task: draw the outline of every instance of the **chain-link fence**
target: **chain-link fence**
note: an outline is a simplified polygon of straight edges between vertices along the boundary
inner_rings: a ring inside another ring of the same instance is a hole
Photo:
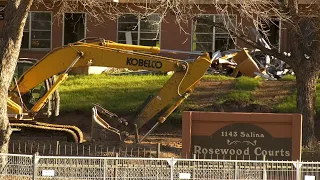
[[[183,179],[267,179],[291,180],[302,179],[316,179],[320,178],[320,162],[279,161],[265,161],[223,160],[178,159],[172,158],[135,158],[113,157],[83,157],[61,156],[18,155],[14,154],[0,154],[1,160],[1,172],[0,179],[38,179],[96,179],[100,180],[115,179],[119,180],[126,179]]]
[[[89,142],[79,144],[79,143],[52,141],[10,141],[9,146],[9,154],[27,154],[31,155],[35,153],[39,153],[39,155],[50,156],[100,156],[113,157],[117,155],[120,157],[136,157],[151,158],[155,158],[164,157],[162,158],[171,157],[181,157],[181,148],[169,148],[164,146],[159,143],[153,144],[122,144],[115,146],[99,143],[87,143]]]

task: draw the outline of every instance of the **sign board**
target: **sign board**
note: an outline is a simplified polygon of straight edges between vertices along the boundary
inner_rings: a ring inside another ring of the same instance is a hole
[[[307,175],[305,175],[304,180],[316,180],[315,176]]]
[[[298,114],[257,113],[242,113],[210,112],[184,112],[183,117],[183,142],[182,147],[184,155],[190,158],[194,154],[196,158],[215,159],[229,159],[282,160],[301,160],[302,115]]]
[[[233,156],[238,156],[243,157],[240,159],[250,159],[250,157],[258,157],[258,159],[263,159],[266,155],[266,159],[270,159],[285,160],[291,157],[292,148],[291,147],[292,142],[290,138],[274,138],[267,132],[263,129],[257,126],[247,123],[236,123],[234,124],[228,125],[220,129],[211,136],[192,136],[191,141],[192,146],[191,153],[203,158],[207,155],[217,157],[222,156],[226,159],[230,159]]]
[[[50,176],[51,177],[55,175],[55,171],[53,170],[42,170],[42,176]]]
[[[179,179],[191,179],[191,174],[189,173],[179,173]]]

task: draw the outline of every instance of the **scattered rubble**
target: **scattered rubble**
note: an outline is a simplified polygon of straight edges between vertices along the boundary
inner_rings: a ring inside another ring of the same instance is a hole
[[[274,57],[264,53],[258,49],[248,49],[244,48],[243,50],[235,50],[233,49],[221,52],[219,51],[215,52],[212,56],[214,62],[213,63],[209,72],[216,74],[220,74],[227,75],[235,77],[241,76],[241,75],[254,77],[259,76],[269,80],[275,80],[279,79],[285,75],[289,74],[294,75],[293,70],[284,62]],[[258,31],[251,27],[251,31],[256,40],[257,39],[258,43],[268,49],[271,49],[271,47]],[[289,56],[292,54],[284,52],[284,56]]]
[[[208,70],[208,74],[216,74],[229,76],[236,77],[242,76],[257,77],[261,77],[270,80],[276,80],[280,79],[285,75],[289,74],[294,75],[293,70],[284,62],[274,57],[264,53],[258,49],[253,49],[243,48],[242,50],[236,49],[230,49],[225,51],[209,52],[211,56],[213,61],[210,68]],[[166,73],[143,70],[144,71],[131,71],[127,69],[110,69],[106,73],[114,75],[126,75],[157,74],[165,74],[169,75],[173,72]],[[263,37],[253,28],[251,28],[253,35],[261,45],[268,49],[271,49],[271,47]],[[173,49],[171,53],[178,54],[182,53],[191,55],[188,59],[184,61],[191,62],[195,60],[194,54],[197,56],[202,53],[179,51],[174,51]],[[285,52],[284,55],[289,56],[292,54]]]
[[[218,51],[212,54],[213,62],[208,72],[211,74],[218,74],[230,76],[235,77],[244,76],[255,77],[259,76],[269,80],[275,80],[279,79],[285,75],[289,74],[294,75],[293,71],[287,64],[282,61],[278,59],[263,53],[257,49],[250,50],[246,48],[242,50],[230,50],[222,52]]]

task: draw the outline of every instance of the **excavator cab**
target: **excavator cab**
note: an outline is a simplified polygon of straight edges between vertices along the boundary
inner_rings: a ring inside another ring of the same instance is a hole
[[[14,97],[20,98],[20,102],[22,103],[23,101],[23,107],[26,109],[31,109],[40,98],[51,88],[55,81],[55,76],[53,76],[38,85],[26,93],[20,96],[19,94]],[[34,119],[48,118],[54,116],[59,116],[60,98],[59,93],[57,89],[50,97],[49,97],[47,102],[40,111],[36,114],[35,113]],[[38,61],[37,59],[29,58],[19,58],[14,74],[14,77],[12,81],[11,85],[14,86],[17,78],[18,80],[20,76],[29,69]]]

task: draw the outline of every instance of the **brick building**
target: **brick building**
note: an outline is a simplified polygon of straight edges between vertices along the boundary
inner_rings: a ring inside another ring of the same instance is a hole
[[[52,49],[83,38],[90,37],[99,37],[118,42],[126,43],[126,34],[131,36],[133,44],[157,46],[166,49],[171,49],[187,51],[207,51],[226,50],[232,48],[240,48],[246,45],[238,40],[233,41],[227,32],[212,25],[212,22],[217,22],[221,20],[221,15],[215,14],[215,9],[207,9],[208,13],[200,15],[199,17],[183,25],[186,33],[181,31],[175,20],[174,15],[167,15],[165,22],[159,22],[160,18],[157,14],[153,14],[146,19],[142,19],[138,14],[128,14],[121,16],[116,20],[108,20],[101,24],[97,24],[95,21],[89,20],[86,14],[81,12],[73,13],[65,13],[62,21],[55,20],[54,16],[56,12],[40,7],[33,6],[30,12],[24,30],[20,56],[23,57],[41,58]],[[285,29],[281,27],[281,22],[277,21],[271,29],[271,33],[270,40],[274,45],[278,46],[280,51],[285,51],[287,47],[287,39]],[[0,26],[3,26],[3,20],[0,20]],[[239,21],[235,15],[235,21]],[[201,0],[198,2],[206,2]],[[2,1],[4,5],[6,1]]]

